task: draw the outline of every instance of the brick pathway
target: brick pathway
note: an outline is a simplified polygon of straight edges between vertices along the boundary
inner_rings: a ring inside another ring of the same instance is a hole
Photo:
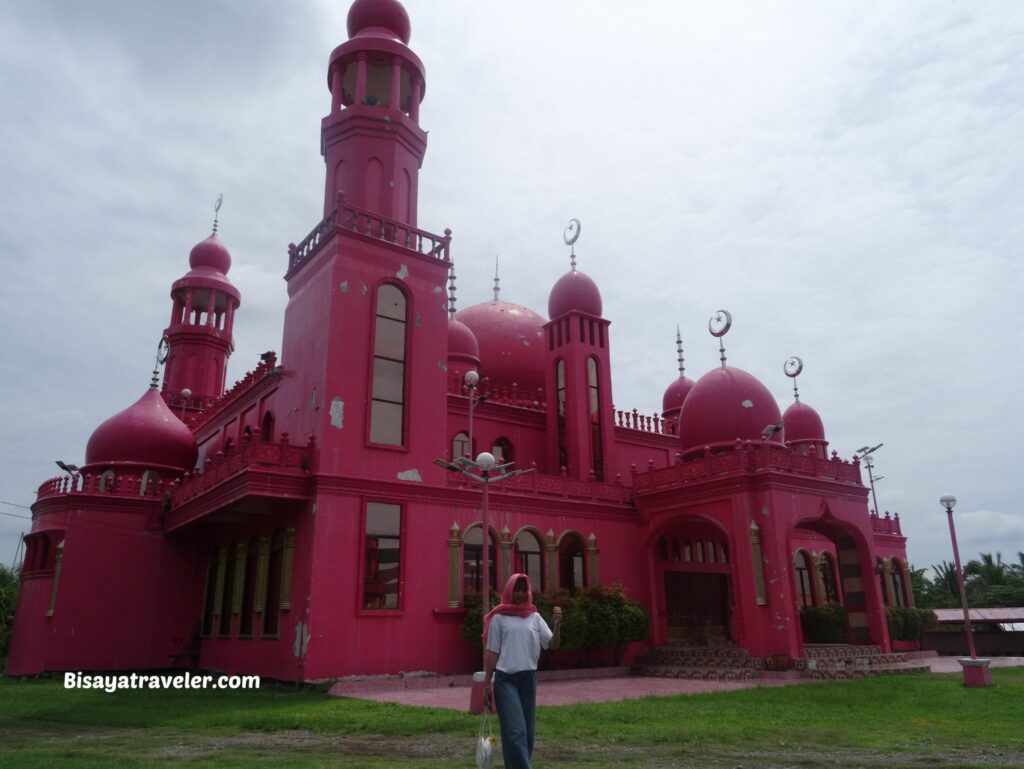
[[[665,696],[746,689],[758,687],[811,683],[807,678],[773,678],[732,681],[711,681],[624,676],[612,678],[584,679],[565,681],[541,681],[538,686],[538,705],[545,706],[567,705],[582,702],[604,702],[652,696]],[[470,698],[470,687],[461,681],[459,685],[430,688],[413,688],[394,691],[345,692],[345,696],[376,701],[394,702],[407,705],[436,707],[467,711]],[[937,657],[925,659],[933,672],[951,673],[960,671],[960,666],[955,657]],[[991,667],[1024,666],[1024,657],[992,657]]]

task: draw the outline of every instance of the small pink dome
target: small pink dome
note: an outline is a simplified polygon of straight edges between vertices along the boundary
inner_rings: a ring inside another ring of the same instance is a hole
[[[785,436],[788,443],[794,443],[806,441],[825,441],[825,433],[821,418],[813,408],[802,402],[796,401],[788,407],[783,416]]]
[[[602,301],[599,289],[594,281],[588,275],[576,270],[572,270],[561,277],[551,289],[548,302],[548,312],[550,318],[555,318],[574,310],[591,315],[600,317],[602,312]]]
[[[226,275],[230,269],[231,263],[230,253],[214,233],[194,247],[190,253],[189,262],[191,268],[208,268]]]
[[[347,30],[350,39],[362,34],[389,34],[407,45],[411,34],[411,24],[408,14],[402,4],[396,0],[356,0],[350,8],[347,19]]]
[[[474,334],[466,325],[455,318],[450,318],[448,325],[448,358],[460,361],[473,362],[479,367],[480,359],[480,352],[478,340]]]
[[[544,318],[530,309],[512,303],[496,300],[475,305],[459,311],[455,317],[472,331],[478,341],[482,375],[488,377],[493,384],[501,386],[511,386],[516,383],[520,388],[531,391],[543,388],[545,383]]]
[[[721,446],[734,443],[737,439],[761,442],[764,427],[779,424],[782,420],[778,406],[767,388],[757,379],[745,371],[731,367],[720,367],[710,371],[699,379],[686,397],[679,418],[679,433],[684,452],[700,450],[707,446]],[[769,437],[769,442],[784,446],[782,430]]]
[[[148,468],[171,468],[188,472],[194,468],[197,456],[197,444],[192,432],[171,411],[155,388],[150,388],[136,403],[105,421],[94,431],[87,444],[85,465],[114,464],[144,466]]]
[[[687,377],[681,376],[674,380],[665,391],[663,398],[663,418],[667,415],[672,416],[677,416],[687,396],[694,386],[695,382]]]

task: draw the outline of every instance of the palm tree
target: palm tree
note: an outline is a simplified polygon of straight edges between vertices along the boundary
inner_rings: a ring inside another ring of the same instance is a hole
[[[1001,553],[997,552],[994,558],[991,553],[980,553],[980,560],[970,560],[964,568],[964,574],[972,588],[979,589],[1006,585],[1008,578],[1012,572],[1010,567],[1003,562]]]
[[[954,564],[944,560],[937,566],[933,564],[932,568],[936,575],[934,582],[943,593],[947,593],[959,601],[959,590],[956,569]]]

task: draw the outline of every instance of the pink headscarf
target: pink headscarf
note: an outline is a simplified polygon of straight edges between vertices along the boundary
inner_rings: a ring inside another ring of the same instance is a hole
[[[493,617],[497,614],[517,616],[526,618],[539,610],[533,603],[531,582],[527,574],[518,573],[512,575],[507,581],[502,594],[501,602],[484,617],[482,637],[484,646],[486,646],[490,623]],[[526,602],[522,604],[515,604],[513,600],[513,594],[516,583],[521,579],[525,580],[527,592]]]

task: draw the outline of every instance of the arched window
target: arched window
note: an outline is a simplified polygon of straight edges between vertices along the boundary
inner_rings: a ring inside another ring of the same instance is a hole
[[[693,546],[691,540],[687,539],[684,544],[683,557],[684,562],[693,562]]]
[[[527,574],[531,581],[538,589],[544,584],[542,571],[543,567],[542,551],[537,537],[529,531],[523,531],[515,539],[514,572]]]
[[[710,563],[716,563],[716,542],[709,540],[706,544],[706,549],[707,561]]]
[[[221,611],[218,632],[219,636],[230,636],[233,615],[232,608],[235,582],[237,543],[231,543],[227,549],[227,558],[221,597]]]
[[[405,296],[397,286],[385,283],[378,288],[374,342],[374,363],[371,402],[370,441],[377,444],[402,445],[404,433],[404,409],[407,320],[407,304]]]
[[[264,415],[261,423],[260,434],[260,440],[267,442],[272,441],[274,436],[274,417],[271,411],[267,411]]]
[[[258,537],[252,537],[248,544],[245,563],[243,593],[239,629],[239,635],[251,637],[253,633],[253,627],[258,555]]]
[[[506,437],[499,437],[492,445],[492,453],[495,457],[498,463],[506,463],[514,461],[514,451],[512,443]]]
[[[49,557],[49,537],[45,534],[41,534],[37,540],[37,553],[35,562],[38,569],[45,570],[50,568]]]
[[[155,493],[156,488],[160,482],[161,478],[159,473],[155,470],[149,469],[144,472],[141,478],[139,493],[142,496]]]
[[[227,438],[224,443],[223,452],[225,455],[232,451],[234,447],[234,442],[232,438]]]
[[[271,548],[269,560],[266,598],[264,602],[264,610],[262,634],[266,636],[274,636],[278,635],[281,591],[282,585],[284,538],[283,531],[279,528],[274,533],[271,542]]]
[[[483,571],[482,570],[483,552],[482,526],[474,525],[466,531],[463,541],[463,596],[478,595],[482,592]],[[492,537],[489,537],[489,549],[488,553],[489,563],[489,577],[491,589],[497,590],[501,587],[497,585],[496,550]]]
[[[452,445],[452,460],[461,457],[467,457],[472,458],[472,447],[468,435],[464,432],[460,432],[453,438]]]
[[[115,477],[115,473],[111,468],[102,472],[99,477],[98,490],[101,494],[114,491]]]
[[[891,575],[892,589],[894,600],[894,605],[898,607],[903,607],[907,606],[906,596],[904,590],[903,569],[902,565],[898,559],[894,558],[892,562]]]
[[[729,564],[728,555],[728,551],[726,542],[721,542],[719,546],[719,562],[723,564]]]
[[[679,541],[677,537],[672,537],[671,544],[672,542],[672,560],[677,562],[681,561],[681,553]]]
[[[827,602],[839,602],[839,596],[834,563],[831,555],[827,552],[821,554],[819,562],[819,567],[824,593],[824,600]]]
[[[590,424],[592,457],[593,464],[592,468],[597,480],[604,480],[604,457],[600,410],[600,391],[597,361],[595,357],[588,357],[587,362],[588,400],[588,411]]]
[[[572,593],[587,586],[583,543],[579,535],[571,534],[563,539],[558,551],[559,573],[559,587]]]
[[[811,577],[811,572],[809,562],[805,552],[801,550],[797,552],[794,560],[796,585],[798,597],[801,606],[814,606],[814,596]]]

